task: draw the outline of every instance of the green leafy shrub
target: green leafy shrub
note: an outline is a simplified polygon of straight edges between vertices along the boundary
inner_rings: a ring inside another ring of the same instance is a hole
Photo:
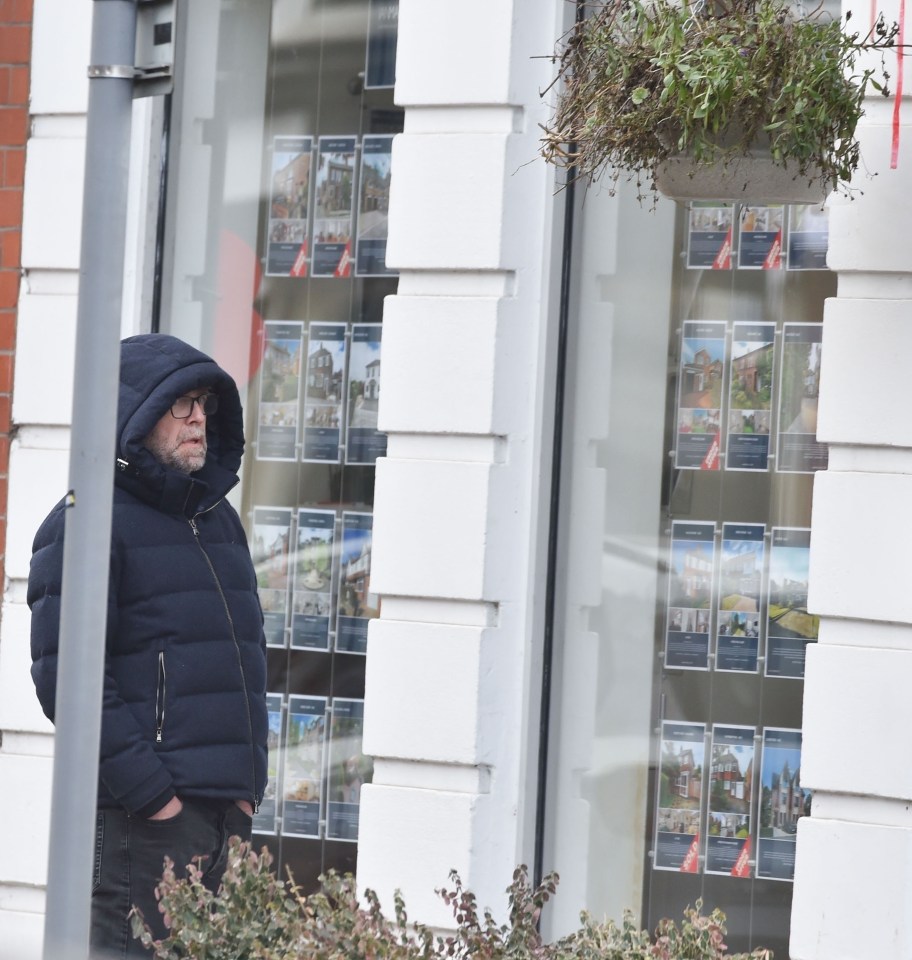
[[[654,187],[656,171],[672,156],[687,152],[697,164],[729,163],[762,145],[769,148],[772,162],[827,188],[844,187],[859,164],[859,146],[855,134],[868,84],[887,96],[888,90],[874,79],[874,68],[858,68],[858,55],[868,49],[883,52],[892,46],[899,28],[879,18],[867,34],[850,33],[821,9],[799,17],[785,0],[610,0],[589,5],[593,13],[576,24],[563,40],[554,58],[559,62],[557,102],[553,120],[544,129],[541,154],[551,163],[575,170],[592,182],[607,172],[613,189],[622,174]]]
[[[553,874],[533,889],[524,866],[516,870],[508,890],[509,920],[499,925],[490,910],[479,910],[474,894],[464,888],[457,873],[450,873],[451,888],[437,891],[454,915],[453,932],[437,936],[421,924],[409,923],[401,894],[394,895],[394,918],[385,917],[376,894],[368,889],[360,901],[353,878],[331,872],[322,878],[319,891],[305,896],[291,879],[284,883],[271,871],[272,859],[265,847],[259,855],[247,844],[233,837],[222,885],[215,896],[203,885],[199,866],[190,864],[185,878],[179,878],[168,860],[157,894],[168,932],[164,939],[155,941],[138,910],[133,912],[133,931],[158,960],[723,960],[771,960],[773,954],[761,948],[750,954],[728,954],[725,942],[724,914],[717,910],[703,916],[700,902],[686,911],[681,925],[663,919],[654,937],[638,927],[627,912],[621,925],[597,922],[583,912],[580,929],[550,944],[543,942],[538,923],[542,908],[556,891],[557,877]]]

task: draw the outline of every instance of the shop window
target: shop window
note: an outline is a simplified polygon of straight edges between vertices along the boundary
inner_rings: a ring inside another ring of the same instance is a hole
[[[806,607],[813,474],[827,465],[827,450],[815,438],[824,298],[835,295],[835,278],[826,268],[827,222],[823,207],[660,201],[655,212],[637,203],[635,188],[623,183],[616,198],[595,186],[577,198],[560,524],[561,534],[545,868],[559,871],[562,886],[549,921],[553,935],[575,926],[579,908],[617,919],[630,907],[650,929],[698,900],[726,911],[732,950],[766,946],[787,957],[797,820],[808,813],[812,799],[801,783],[801,708],[806,645],[816,640],[818,620]]]
[[[159,327],[207,350],[235,376],[245,401],[247,446],[241,486],[233,497],[244,519],[257,571],[268,646],[270,785],[254,821],[254,844],[266,844],[305,889],[325,870],[355,871],[361,787],[372,775],[371,761],[361,751],[367,625],[379,612],[379,600],[370,587],[374,465],[387,446],[377,424],[381,366],[383,297],[396,292],[397,274],[385,264],[392,138],[402,127],[402,112],[393,105],[398,0],[345,0],[333,3],[250,0],[195,0],[181,6],[176,91],[164,114],[168,143]]]

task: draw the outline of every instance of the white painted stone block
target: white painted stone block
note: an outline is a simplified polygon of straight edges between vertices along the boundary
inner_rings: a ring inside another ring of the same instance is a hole
[[[406,297],[392,296],[385,300],[383,332],[383,389],[381,393],[379,429],[389,432],[488,434],[496,432],[493,422],[499,323],[499,301],[493,298]]]
[[[42,915],[46,908],[46,890],[42,887],[30,886],[6,882],[0,882],[0,912],[4,911]]]
[[[495,653],[488,648],[498,640],[478,627],[379,620],[371,621],[365,702],[364,751],[371,756],[464,764],[492,763],[498,739],[489,731],[486,737],[479,726],[497,702],[497,691],[492,689],[490,663]]]
[[[870,122],[872,113],[883,115],[893,113],[895,84],[898,49],[893,48],[883,56],[876,50],[861,52],[855,61],[853,71],[857,77],[865,69],[871,69],[875,80],[882,82],[887,79],[891,95],[885,99],[869,86],[861,122]],[[842,0],[841,8],[843,16],[849,21],[849,30],[858,30],[862,25],[866,31],[873,15],[882,14],[886,25],[899,22],[904,0],[878,0],[873,6],[866,0]],[[868,158],[863,157],[871,170],[879,169]],[[905,106],[901,110],[901,119],[907,118]],[[908,35],[901,39],[897,39],[897,43],[908,42]],[[904,92],[907,102],[910,96],[907,85]],[[900,142],[906,143],[904,132]],[[887,71],[888,77],[884,79],[883,70]]]
[[[66,492],[69,454],[61,450],[42,450],[25,448],[18,439],[11,444],[6,560],[6,576],[12,579],[27,579],[34,535],[47,514]]]
[[[574,17],[574,6],[547,0],[514,0],[514,12],[511,87],[515,101],[526,102],[527,128],[536,131],[540,122],[547,122],[551,116],[556,92],[553,87],[544,96],[538,95],[550,87],[558,69],[548,56],[555,50],[556,42],[572,25]]]
[[[376,889],[386,908],[391,908],[393,891],[401,889],[410,918],[433,926],[452,927],[452,915],[434,891],[448,884],[449,870],[458,870],[464,884],[476,893],[481,907],[488,906],[500,910],[504,898],[502,892],[510,876],[496,878],[484,869],[490,865],[490,834],[487,827],[490,798],[474,795],[371,785],[362,787],[357,872],[359,887]]]
[[[88,86],[87,68],[90,63],[92,3],[69,0],[41,0],[34,4],[30,105],[31,114],[77,114],[87,112]]]
[[[863,272],[912,273],[912,245],[908,243],[907,215],[912,209],[909,201],[908,186],[912,172],[912,156],[907,148],[912,130],[907,121],[903,126],[896,170],[890,168],[892,140],[891,112],[893,102],[871,97],[865,102],[872,115],[859,123],[856,133],[862,152],[862,162],[853,180],[853,186],[864,192],[855,200],[835,193],[829,200],[830,224],[827,260],[830,269],[842,272]],[[903,109],[903,119],[907,116],[908,100]]]
[[[912,830],[819,819],[812,817],[801,818],[798,827],[797,857],[791,927],[790,955],[793,960],[871,960],[877,958],[908,960],[912,957],[912,907],[909,896],[912,859]],[[859,756],[846,751],[854,763]]]
[[[30,675],[31,660],[30,651],[30,615],[27,605],[20,603],[4,603],[0,624],[0,730],[10,730],[50,734],[54,728],[41,711]]]
[[[372,563],[372,590],[384,595],[526,604],[528,533],[525,523],[529,497],[527,478],[520,465],[422,459],[419,442],[414,450],[415,459],[382,458],[377,464]]]
[[[387,262],[392,266],[402,269],[491,270],[502,269],[506,265],[504,224],[507,136],[494,134],[465,134],[458,136],[442,134],[402,135],[394,139]]]
[[[912,418],[885,413],[903,410],[907,402],[905,358],[912,355],[912,301],[887,299],[878,300],[830,298],[826,301],[823,331],[823,357],[818,422],[818,440],[833,443],[912,447]],[[864,391],[851,389],[850,385],[861,381],[866,384]]]
[[[85,142],[79,139],[34,138],[28,143],[25,176],[22,239],[22,264],[25,269],[78,269],[79,263]],[[123,238],[107,238],[110,243],[123,243]]]
[[[889,762],[891,744],[905,743],[904,732],[912,726],[912,701],[908,693],[912,683],[912,651],[878,650],[818,644],[807,647],[803,721],[802,786],[835,793],[859,794],[912,800],[912,767],[904,763]]]
[[[0,815],[5,823],[15,825],[15,829],[4,830],[3,854],[0,860],[0,882],[36,885],[45,885],[47,877],[48,841],[50,818],[52,771],[53,762],[50,758],[11,755],[0,752],[0,783],[5,784],[0,794]]]
[[[42,960],[44,915],[4,908],[0,908],[0,960]]]
[[[396,103],[405,106],[507,103],[509,95],[510,61],[514,3],[509,0],[469,0],[456,4],[441,0],[400,0],[396,73]]]
[[[20,297],[17,328],[16,359],[12,415],[15,423],[67,425],[71,422],[76,328],[77,297],[63,295],[45,296],[26,293]],[[48,349],[48,344],[54,344],[54,349]]]
[[[381,594],[468,599],[475,600],[485,599],[485,570],[488,529],[491,466],[486,464],[442,461],[396,460],[387,458],[377,461],[371,583],[373,591]]]
[[[912,557],[907,548],[912,532],[912,515],[908,508],[912,494],[912,475],[845,473],[825,472],[817,473],[814,483],[809,596],[807,605],[814,613],[829,616],[912,623],[912,593],[908,586],[912,577]]]

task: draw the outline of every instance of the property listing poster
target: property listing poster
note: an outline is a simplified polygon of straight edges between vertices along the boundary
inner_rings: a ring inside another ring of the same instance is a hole
[[[692,873],[699,872],[701,808],[705,750],[705,724],[663,721],[662,728],[660,771],[657,801],[656,834],[653,864],[655,869]]]
[[[678,389],[675,466],[681,469],[719,470],[720,461],[720,436],[726,348],[726,325],[724,321],[685,321],[683,325],[681,355]]]
[[[695,269],[731,270],[732,266],[732,250],[734,211],[733,205],[719,201],[696,201],[691,204],[689,213],[687,247],[687,268]]]
[[[397,47],[399,0],[370,0],[369,5],[368,33],[365,72],[365,89],[391,88],[395,83],[395,68]]]
[[[782,205],[759,206],[746,205],[739,208],[738,227],[738,269],[777,270],[782,268],[783,233],[786,208]]]
[[[316,838],[320,836],[320,817],[322,801],[327,702],[325,697],[290,695],[288,701],[284,749],[283,778],[282,836],[288,836]]]
[[[826,469],[828,461],[828,447],[816,439],[818,405],[822,351],[822,325],[818,323],[785,323],[782,329],[782,345],[780,369],[778,444],[775,469],[780,472],[807,473]]]
[[[366,654],[368,622],[379,615],[379,599],[370,589],[372,542],[372,514],[345,511],[342,516],[341,553],[337,623],[335,649],[340,652]]]
[[[314,207],[312,275],[324,277],[347,277],[351,275],[355,164],[357,137],[320,137],[318,141]]]
[[[719,607],[717,617],[716,670],[730,672],[757,672],[760,631],[760,606],[765,555],[765,524],[724,523],[723,527],[720,562]]]
[[[308,253],[308,228],[313,137],[279,136],[273,138],[270,196],[270,214],[267,238],[266,275],[302,277],[307,275]]]
[[[267,748],[268,752],[267,781],[265,793],[253,818],[253,832],[261,834],[276,835],[279,809],[277,800],[280,795],[280,764],[282,752],[282,695],[278,693],[266,693],[268,728]]]
[[[715,526],[714,522],[674,521],[672,527],[665,660],[665,668],[708,670],[712,586],[715,567]]]
[[[354,324],[352,328],[346,396],[348,400],[348,420],[346,438],[346,463],[351,464],[375,465],[377,458],[386,455],[387,435],[377,430],[379,398],[381,379],[381,354],[382,324]]]
[[[288,591],[292,549],[291,544],[291,509],[255,506],[253,512],[253,532],[251,550],[256,573],[259,596],[264,618],[264,629],[267,646],[281,648],[286,647],[286,629],[288,609]]]
[[[356,842],[358,837],[361,786],[371,780],[373,771],[371,759],[363,754],[362,747],[364,700],[333,698],[332,703],[327,806],[327,838]]]
[[[787,270],[827,270],[826,258],[828,247],[828,211],[824,204],[801,204],[789,206],[788,221]]]
[[[335,526],[335,512],[302,508],[298,512],[293,584],[291,644],[293,649],[329,650],[330,623],[333,589],[333,561]]]
[[[768,581],[766,657],[765,675],[775,677],[803,679],[805,671],[806,645],[817,640],[819,628],[819,617],[808,612],[807,605],[809,580],[810,528],[773,527],[771,534]]]
[[[355,268],[357,276],[391,276],[397,273],[386,266],[389,199],[391,176],[392,135],[365,135],[362,140],[359,185],[359,205],[356,244]]]
[[[765,727],[762,733],[760,809],[756,857],[756,874],[758,878],[788,881],[794,880],[797,820],[810,812],[811,792],[803,789],[800,784],[802,734],[800,730]]]
[[[725,465],[726,470],[767,471],[769,461],[775,334],[775,323],[735,322],[733,326],[729,396],[729,421],[727,437]]]
[[[317,462],[341,462],[342,415],[346,353],[345,324],[310,322],[306,367],[302,460]]]
[[[705,873],[722,874],[745,878],[751,876],[751,836],[753,828],[752,789],[754,779],[755,727],[727,726],[717,724],[712,727],[712,736]]]
[[[257,460],[278,460],[293,461],[297,459],[298,424],[299,420],[302,342],[303,338],[303,322],[290,322],[268,321],[263,324],[263,353],[261,367],[256,453]]]

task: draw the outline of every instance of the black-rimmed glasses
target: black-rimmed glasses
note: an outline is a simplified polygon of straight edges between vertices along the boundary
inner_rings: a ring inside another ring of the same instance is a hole
[[[176,399],[169,409],[175,419],[186,419],[191,415],[194,403],[199,403],[200,409],[204,415],[208,416],[218,412],[218,395],[214,393],[206,393],[197,397],[183,396]]]

